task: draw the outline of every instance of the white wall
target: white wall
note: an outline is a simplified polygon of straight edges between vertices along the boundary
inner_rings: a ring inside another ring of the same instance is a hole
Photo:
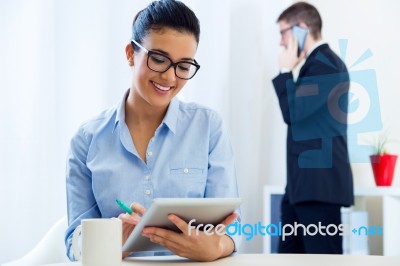
[[[206,24],[218,27],[221,33],[209,38],[203,27],[202,46],[199,50],[199,55],[206,51],[209,57],[204,57],[206,67],[227,60],[230,65],[228,91],[224,86],[225,82],[218,83],[222,90],[217,85],[217,92],[207,89],[214,80],[209,80],[211,72],[195,82],[197,93],[191,95],[193,100],[203,102],[221,111],[231,130],[232,140],[236,155],[238,175],[241,195],[245,200],[242,206],[244,223],[255,223],[262,220],[262,210],[261,189],[263,185],[285,185],[285,151],[286,127],[283,122],[271,80],[278,73],[277,60],[280,50],[278,29],[275,22],[281,11],[295,1],[245,1],[235,0],[221,3],[213,9],[207,9]],[[398,37],[394,33],[400,19],[395,13],[399,5],[396,1],[353,1],[349,4],[345,1],[311,1],[319,10],[323,19],[323,36],[333,49],[339,53],[338,39],[348,39],[346,62],[349,68],[368,48],[372,51],[373,56],[349,71],[372,69],[376,72],[378,90],[380,101],[383,129],[390,129],[390,138],[399,140],[390,144],[389,151],[400,153],[400,123],[396,121],[394,114],[400,111],[397,102],[400,91],[395,89],[392,84],[396,84],[397,79],[394,72],[400,55],[394,52]],[[352,163],[356,186],[375,186],[370,163]],[[244,241],[240,252],[261,252],[262,237],[257,237],[251,241]],[[365,144],[375,136],[371,134],[360,134],[359,144]],[[400,170],[396,170],[393,186],[400,186]],[[226,9],[230,11],[230,23],[227,24],[226,16],[222,15]],[[224,67],[217,74],[226,75]],[[221,37],[225,36],[230,38],[229,44]],[[228,59],[226,53],[227,49],[231,50]],[[226,113],[226,106],[229,106],[229,113]],[[200,16],[204,10],[200,8]],[[225,5],[225,10],[220,6]]]
[[[66,213],[65,172],[65,163],[70,139],[80,124],[105,108],[117,102],[129,86],[130,70],[126,63],[124,48],[130,37],[130,27],[133,16],[141,6],[131,1],[118,2],[102,1],[87,1],[17,0],[0,2],[0,188],[0,263],[17,258],[28,252],[54,223]]]
[[[399,77],[397,72],[400,55],[397,51],[400,38],[396,33],[400,24],[398,13],[400,9],[400,2],[393,0],[378,1],[372,0],[364,1],[360,0],[344,1],[327,1],[309,1],[318,8],[324,20],[323,33],[324,38],[329,41],[333,48],[339,51],[338,46],[334,46],[336,39],[348,39],[348,47],[346,61],[349,71],[360,71],[368,69],[374,70],[376,75],[381,117],[383,125],[383,132],[389,132],[389,138],[394,141],[388,144],[388,151],[395,154],[400,154],[400,123],[398,117],[400,106],[397,101],[400,97],[400,92],[397,88],[399,83]],[[375,186],[374,177],[369,163],[352,163],[355,186]],[[367,198],[370,223],[379,222],[383,210],[373,207],[382,206],[379,198]],[[375,254],[382,254],[382,242],[375,237],[369,239],[370,243],[370,253]],[[374,55],[353,68],[349,67],[369,48]],[[368,143],[379,134],[360,134],[359,141],[364,144]],[[392,186],[400,187],[400,175],[399,162],[396,169]],[[400,210],[392,210],[396,212]]]
[[[376,1],[376,0],[329,1],[317,0],[319,1],[309,1],[316,6],[320,12],[323,19],[323,36],[330,44],[335,51],[339,52],[337,41],[339,39],[348,39],[348,47],[346,59],[346,63],[349,68],[368,48],[372,51],[373,56],[348,71],[354,71],[370,69],[375,70],[380,103],[380,109],[383,125],[383,131],[388,130],[391,139],[396,141],[390,142],[388,146],[389,151],[396,154],[400,154],[400,123],[397,115],[400,110],[399,100],[400,96],[399,84],[398,65],[400,61],[400,55],[398,52],[398,43],[400,39],[397,33],[400,20],[398,13],[400,9],[400,2],[393,0]],[[356,162],[353,166],[356,185],[374,185],[373,177],[370,164],[366,163],[360,164]],[[360,134],[359,142],[366,144],[378,134]],[[396,169],[393,186],[400,186],[400,169]]]

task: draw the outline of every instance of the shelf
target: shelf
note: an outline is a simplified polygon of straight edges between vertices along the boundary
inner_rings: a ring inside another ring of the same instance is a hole
[[[356,199],[356,203],[363,202],[370,197],[377,197],[381,198],[381,203],[378,207],[381,211],[381,218],[384,235],[381,240],[382,250],[383,255],[396,256],[400,256],[400,250],[396,244],[400,238],[400,230],[398,230],[398,224],[400,224],[400,187],[355,187],[354,192]],[[274,213],[272,213],[272,209],[281,206],[271,206],[274,196],[284,195],[284,186],[264,186],[264,192],[263,221],[265,225],[271,223],[271,218]],[[263,240],[263,249],[264,253],[271,253],[271,239],[269,236],[265,236]],[[376,213],[370,213],[371,209],[369,211],[369,215],[376,215]]]
[[[357,196],[391,196],[400,197],[400,187],[378,187],[374,186],[376,187],[355,187],[354,190],[354,195]],[[264,191],[269,193],[270,194],[283,194],[284,192],[284,187],[280,186],[264,186]]]
[[[400,197],[400,187],[355,187],[354,192],[354,193],[357,197],[359,195],[366,196],[391,196]]]

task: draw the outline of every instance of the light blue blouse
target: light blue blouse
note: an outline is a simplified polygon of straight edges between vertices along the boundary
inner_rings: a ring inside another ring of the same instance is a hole
[[[138,202],[148,209],[154,198],[171,197],[238,197],[238,192],[233,153],[230,142],[219,115],[215,111],[194,103],[185,103],[175,98],[171,102],[164,118],[148,145],[146,153],[146,163],[141,159],[136,150],[129,131],[125,121],[125,103],[129,90],[118,105],[103,112],[98,116],[82,125],[71,141],[70,151],[67,160],[66,178],[68,213],[69,226],[66,232],[65,239],[68,257],[73,258],[71,244],[72,234],[83,218],[116,217],[122,212],[114,200],[119,199],[127,203]],[[236,245],[237,240],[233,237]]]

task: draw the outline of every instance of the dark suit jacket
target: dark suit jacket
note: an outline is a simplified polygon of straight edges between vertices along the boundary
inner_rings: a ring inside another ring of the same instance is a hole
[[[288,125],[287,140],[287,180],[286,193],[291,204],[308,201],[318,201],[348,206],[354,203],[352,174],[349,162],[347,143],[347,117],[349,81],[349,76],[344,62],[331,50],[326,43],[317,47],[307,58],[300,71],[298,79],[294,82],[292,72],[280,74],[272,80],[278,97],[284,121]]]

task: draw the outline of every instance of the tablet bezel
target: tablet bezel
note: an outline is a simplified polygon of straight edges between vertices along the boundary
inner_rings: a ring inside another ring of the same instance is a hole
[[[180,231],[173,223],[168,220],[167,215],[170,214],[175,214],[187,222],[196,218],[196,222],[191,225],[204,224],[211,224],[215,225],[222,221],[226,217],[238,209],[241,202],[241,198],[156,198],[150,207],[145,213],[128,238],[122,248],[122,251],[127,252],[160,251],[168,250],[166,248],[158,244],[151,242],[148,238],[141,235],[144,228],[145,227],[153,226],[165,228],[176,231]]]

